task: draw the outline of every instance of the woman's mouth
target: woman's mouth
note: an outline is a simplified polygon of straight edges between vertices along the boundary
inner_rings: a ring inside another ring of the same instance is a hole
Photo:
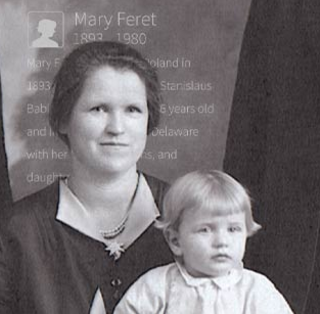
[[[121,147],[125,147],[129,146],[128,144],[120,142],[103,142],[99,144],[102,146],[110,146]]]

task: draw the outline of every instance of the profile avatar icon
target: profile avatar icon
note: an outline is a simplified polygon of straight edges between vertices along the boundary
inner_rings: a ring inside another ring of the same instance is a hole
[[[58,43],[50,38],[54,35],[57,24],[56,21],[48,19],[43,19],[39,21],[37,29],[41,36],[37,39],[32,42],[32,47],[37,48],[55,48],[59,47]]]

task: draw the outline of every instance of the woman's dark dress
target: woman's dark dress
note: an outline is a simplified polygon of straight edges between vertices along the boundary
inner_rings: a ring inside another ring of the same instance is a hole
[[[57,182],[52,185],[22,200],[15,204],[12,216],[1,233],[0,272],[0,313],[8,313],[75,314],[88,313],[96,290],[100,288],[108,314],[112,313],[114,306],[131,283],[140,275],[150,268],[170,262],[172,258],[161,232],[152,225],[129,247],[119,260],[115,261],[105,250],[104,244],[85,235],[55,219],[59,200],[59,186]],[[160,209],[166,184],[152,177],[145,176],[151,190],[156,203]]]

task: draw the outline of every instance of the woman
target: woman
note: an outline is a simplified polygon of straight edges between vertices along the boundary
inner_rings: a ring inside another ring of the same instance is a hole
[[[100,307],[111,313],[116,303],[130,284],[141,274],[150,268],[171,261],[170,253],[160,232],[152,226],[159,213],[165,186],[162,181],[137,172],[136,164],[143,152],[147,136],[159,121],[159,89],[156,73],[137,51],[121,43],[109,42],[92,42],[79,47],[66,57],[54,81],[54,94],[50,110],[50,126],[67,145],[69,149],[71,163],[70,176],[16,203],[11,217],[2,235],[2,249],[0,265],[0,313],[86,313]]]

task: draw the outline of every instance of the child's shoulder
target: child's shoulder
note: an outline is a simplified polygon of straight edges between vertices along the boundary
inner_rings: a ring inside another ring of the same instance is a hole
[[[256,271],[250,269],[244,268],[243,271],[244,276],[253,279],[260,280],[264,281],[271,282],[269,278],[265,275]]]
[[[244,269],[243,272],[243,277],[242,279],[244,284],[253,288],[259,288],[257,287],[263,288],[267,290],[272,290],[276,289],[275,286],[269,278],[265,275],[249,269]]]
[[[169,276],[178,269],[176,263],[171,263],[165,265],[156,267],[149,270],[140,277],[139,277],[138,281],[143,282],[143,283],[148,285],[149,284],[154,285],[155,282],[163,281],[167,281]]]
[[[245,292],[247,298],[250,299],[254,309],[259,309],[259,313],[273,313],[293,314],[293,313],[284,297],[269,278],[263,274],[248,269],[244,269],[243,274],[242,281],[241,279],[242,288]],[[254,313],[258,312],[255,310]]]
[[[169,283],[170,286],[170,281],[173,279],[171,274],[175,271],[176,266],[174,262],[163,266],[159,266],[155,268],[149,270],[138,278],[128,290],[125,296],[126,301],[124,302],[129,302],[139,300],[148,300],[152,295],[152,299],[165,300],[166,296],[166,290]]]

